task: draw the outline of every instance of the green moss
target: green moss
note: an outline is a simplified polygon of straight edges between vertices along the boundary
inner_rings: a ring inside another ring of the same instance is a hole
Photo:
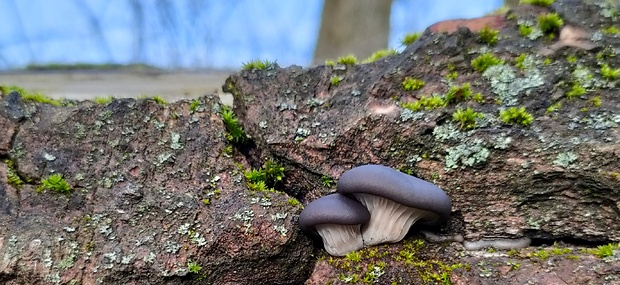
[[[339,57],[337,61],[337,63],[345,65],[353,65],[357,63],[357,58],[353,55],[346,55],[348,56]]]
[[[161,96],[155,95],[157,96],[153,96],[152,99],[157,103],[162,106],[165,106],[167,102],[166,103],[165,99]]]
[[[248,183],[248,185],[251,190],[260,191],[260,192],[273,190],[269,188],[274,186],[281,181],[282,181],[285,176],[285,170],[283,166],[271,160],[267,160],[265,164],[259,169],[252,169],[244,172],[244,175]]]
[[[66,194],[71,192],[71,187],[62,176],[61,174],[52,174],[41,181],[41,185],[35,190],[39,193],[41,193],[46,190],[49,190],[57,193]]]
[[[555,103],[549,106],[546,110],[547,113],[551,113],[556,111],[560,108],[562,107],[562,103],[560,102],[556,102],[558,103]]]
[[[610,27],[602,29],[601,30],[602,33],[612,35],[620,35],[620,29],[614,26],[610,26]]]
[[[288,204],[294,207],[301,205],[301,203],[295,198],[291,198],[293,197],[289,198],[288,199]]]
[[[190,104],[190,112],[193,113],[197,111],[201,104],[200,100],[198,99],[194,99]]]
[[[594,249],[588,249],[587,252],[599,258],[605,258],[610,257],[614,255],[614,251],[617,251],[620,247],[620,243],[612,243],[605,245],[601,245]]]
[[[420,38],[421,34],[420,32],[415,32],[417,33],[409,33],[405,34],[403,38],[401,40],[402,45],[404,45],[406,46],[411,44],[418,40]]]
[[[609,80],[617,80],[619,77],[620,79],[620,68],[618,69],[613,69],[606,64],[603,64],[600,71],[603,78]]]
[[[373,62],[379,59],[386,57],[390,55],[393,55],[399,53],[394,49],[390,49],[385,49],[379,50],[374,53],[369,57],[364,60],[363,63],[368,63]]]
[[[13,161],[6,159],[5,162],[7,166],[7,171],[6,175],[8,184],[9,184],[17,188],[22,187],[20,186],[24,184],[24,182],[18,175],[14,165]]]
[[[490,67],[494,65],[496,65],[503,64],[503,60],[500,59],[494,56],[493,54],[489,53],[485,53],[473,59],[471,62],[473,69],[481,73],[485,71]]]
[[[321,177],[322,185],[326,187],[330,188],[334,182],[334,180],[330,177],[325,175]]]
[[[46,96],[41,93],[37,92],[27,92],[21,94],[23,100],[28,101],[46,104],[49,104],[55,106],[60,106],[64,105],[62,100],[54,99],[51,98]]]
[[[601,96],[596,96],[594,97],[590,100],[592,104],[596,107],[600,107],[602,104]]]
[[[338,86],[339,84],[343,79],[343,77],[336,75],[334,75],[330,77],[330,84],[333,86]]]
[[[191,262],[191,261],[187,263],[187,270],[189,273],[198,274],[202,268],[197,262]]]
[[[402,107],[412,111],[431,110],[447,106],[443,98],[437,95],[434,95],[430,97],[422,96],[419,100],[412,102],[407,102],[402,104]]]
[[[234,144],[242,144],[246,142],[247,137],[243,129],[240,125],[238,119],[230,107],[226,106],[222,106],[221,111],[222,120],[227,130],[226,139],[230,142]]]
[[[267,69],[271,67],[275,64],[275,61],[264,60],[260,60],[256,59],[246,63],[243,63],[242,68],[244,70],[263,70]]]
[[[533,27],[525,24],[520,24],[519,27],[519,34],[524,37],[528,37],[529,36],[533,33],[534,29]]]
[[[405,79],[401,82],[402,86],[405,91],[413,91],[417,90],[421,88],[425,85],[425,82],[421,80],[410,77],[405,77]]]
[[[555,0],[520,0],[519,4],[526,4],[540,6],[546,7],[551,5],[551,4],[555,2]]]
[[[478,37],[480,41],[489,45],[495,45],[498,41],[499,30],[495,30],[490,28],[489,26],[486,26],[478,32]]]
[[[482,113],[476,112],[472,109],[468,107],[467,109],[457,109],[453,114],[453,121],[458,122],[460,129],[465,130],[474,129],[476,122],[476,120],[484,118],[484,115]]]
[[[561,27],[565,24],[564,23],[563,19],[556,13],[546,13],[548,14],[540,15],[538,18],[538,26],[542,32],[546,34],[555,33],[559,31],[560,27]]]
[[[522,70],[525,69],[524,62],[528,54],[522,53],[515,59],[515,66],[520,69]]]
[[[571,89],[566,94],[567,98],[571,99],[576,98],[582,95],[586,94],[586,90],[584,87],[577,83],[574,83]]]
[[[114,98],[111,96],[102,96],[104,97],[96,96],[93,101],[98,104],[103,105],[109,104]]]
[[[499,116],[502,121],[507,124],[516,125],[526,126],[532,123],[534,117],[529,113],[528,113],[524,107],[516,108],[518,107],[513,107],[503,110],[501,110]]]
[[[446,94],[445,97],[445,103],[448,104],[460,102],[465,100],[469,100],[472,96],[473,93],[470,88],[470,84],[469,83],[465,83],[460,86],[452,86]]]
[[[334,64],[336,64],[334,60],[326,60],[325,63],[325,65],[332,67],[336,65]]]

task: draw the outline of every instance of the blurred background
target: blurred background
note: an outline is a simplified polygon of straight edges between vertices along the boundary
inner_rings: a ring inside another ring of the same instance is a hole
[[[172,89],[179,96],[194,96],[192,81],[203,94],[218,88],[228,73],[240,69],[242,63],[257,59],[275,60],[281,66],[298,65],[309,66],[352,53],[360,59],[366,58],[374,51],[384,48],[402,49],[400,42],[404,34],[423,30],[431,24],[446,19],[479,17],[490,13],[505,4],[502,0],[279,0],[44,0],[0,0],[0,11],[4,12],[0,20],[0,84],[16,84],[46,92],[51,96],[72,98],[88,92],[88,83],[104,76],[121,73],[120,77],[113,76],[106,92],[110,95],[122,97],[154,92],[168,95],[168,90],[133,87],[126,85],[139,79],[122,80],[137,74],[142,78],[159,77],[150,83],[174,81],[183,86],[192,85],[188,90]],[[76,81],[83,86],[74,90],[56,81]],[[177,78],[171,75],[185,75],[189,78]],[[36,76],[31,80],[26,80],[28,75]]]

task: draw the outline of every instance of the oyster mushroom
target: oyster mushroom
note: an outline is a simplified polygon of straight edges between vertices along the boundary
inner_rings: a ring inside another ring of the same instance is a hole
[[[336,193],[322,197],[308,204],[301,213],[299,217],[299,222],[300,226],[303,231],[312,235],[318,235],[322,238],[325,250],[331,255],[336,256],[343,256],[352,251],[360,249],[364,246],[360,230],[361,225],[370,219],[370,213],[362,204],[351,198]]]
[[[338,193],[353,196],[365,206],[370,213],[370,221],[361,227],[364,246],[385,243],[393,243],[402,240],[414,223],[418,222],[430,225],[438,224],[448,219],[451,208],[451,201],[447,194],[437,186],[424,180],[406,174],[382,165],[364,165],[349,170],[342,174],[337,184]]]

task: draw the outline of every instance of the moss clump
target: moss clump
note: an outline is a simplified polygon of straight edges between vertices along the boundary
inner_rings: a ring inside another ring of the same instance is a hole
[[[230,142],[234,144],[241,144],[246,141],[247,137],[243,129],[240,125],[238,119],[231,109],[231,108],[227,106],[222,106],[221,112],[222,120],[227,130],[226,139]]]
[[[47,177],[41,181],[41,185],[35,190],[39,193],[41,193],[46,190],[49,190],[57,193],[66,194],[71,192],[71,187],[62,176],[63,175],[56,173],[58,174],[53,174]]]
[[[424,81],[410,77],[405,77],[405,78],[401,84],[402,84],[402,86],[405,91],[414,91],[419,89],[423,87],[425,83]]]
[[[0,92],[5,96],[9,94],[14,91],[19,93],[23,100],[28,101],[46,104],[50,104],[56,106],[63,106],[64,100],[53,99],[44,95],[39,92],[34,92],[28,91],[20,87],[13,85],[9,85],[7,86],[0,86]]]
[[[105,105],[111,102],[114,98],[111,96],[106,96],[102,97],[98,96],[94,98],[94,102],[101,105]]]
[[[17,188],[22,187],[20,186],[24,184],[24,182],[18,175],[14,165],[13,161],[7,159],[5,162],[7,166],[7,171],[6,175],[8,184],[9,184]]]
[[[604,64],[603,64],[600,71],[603,78],[607,80],[617,80],[619,77],[620,79],[620,69],[614,69],[609,66],[610,65]]]
[[[165,106],[167,103],[163,97],[158,95],[151,96],[149,95],[144,94],[139,96],[138,95],[138,99],[142,99],[151,100],[155,101],[156,103],[162,106]]]
[[[469,130],[475,128],[476,120],[484,118],[483,114],[479,112],[475,112],[471,107],[466,109],[457,109],[453,114],[453,121],[458,122],[460,129],[465,130]]]
[[[524,107],[516,108],[518,107],[513,107],[503,110],[501,110],[499,116],[502,121],[507,124],[516,125],[526,126],[532,123],[533,119],[533,115],[527,112]]]
[[[257,60],[252,60],[243,64],[242,67],[243,70],[264,70],[271,67],[275,64],[275,61],[264,60],[260,60],[256,59]]]
[[[556,13],[546,13],[548,14],[540,15],[538,18],[538,25],[541,31],[546,34],[555,33],[559,31],[560,27],[564,25],[564,22],[562,18]]]
[[[407,102],[402,104],[402,107],[408,109],[412,111],[431,110],[447,106],[443,98],[437,95],[434,95],[430,97],[422,96],[419,100],[412,102]]]
[[[338,58],[337,63],[345,65],[353,65],[357,63],[357,59],[355,56],[350,54],[350,55],[345,56],[341,57]]]
[[[190,273],[198,274],[199,272],[202,268],[197,262],[191,262],[191,261],[187,263],[187,271]]]
[[[614,26],[610,26],[610,27],[602,29],[601,30],[602,33],[610,35],[620,35],[620,29]]]
[[[473,93],[470,88],[470,83],[466,83],[460,86],[452,86],[445,96],[445,103],[447,104],[454,103],[466,100],[469,100],[472,96]]]
[[[414,33],[409,33],[405,34],[401,40],[401,44],[407,46],[413,43],[419,39],[421,35],[421,33],[420,32],[416,32]]]
[[[190,104],[190,112],[193,113],[197,111],[201,104],[200,100],[196,99],[194,99]]]
[[[252,169],[243,173],[248,183],[249,188],[253,190],[261,191],[270,190],[274,190],[267,187],[274,187],[278,183],[282,181],[285,176],[285,170],[283,166],[269,159],[260,169]]]
[[[535,29],[531,26],[526,25],[524,24],[520,24],[519,27],[519,34],[524,37],[529,37],[527,36],[531,35],[534,30]]]
[[[519,4],[526,4],[540,6],[547,7],[551,5],[551,4],[555,2],[555,0],[520,0]]]
[[[330,77],[330,84],[333,86],[338,86],[339,84],[343,79],[343,77],[335,75]]]
[[[612,243],[605,245],[601,245],[596,248],[592,249],[588,249],[587,252],[599,258],[605,258],[610,257],[614,255],[614,251],[617,251],[620,247],[620,243]]]
[[[474,58],[471,62],[471,64],[475,71],[481,72],[481,73],[485,71],[490,67],[494,65],[499,65],[505,63],[500,59],[494,56],[494,55],[490,53],[486,53]]]
[[[386,57],[390,55],[393,55],[399,53],[394,49],[381,49],[383,50],[379,50],[374,53],[369,57],[362,62],[364,63],[368,63],[373,62],[379,59]]]
[[[577,83],[574,83],[571,89],[566,94],[567,98],[571,99],[576,98],[582,95],[586,94],[586,90],[584,87]]]
[[[478,32],[478,37],[480,41],[489,45],[495,45],[498,41],[499,30],[495,30],[490,28],[489,26],[485,26],[483,29]]]
[[[560,102],[558,102],[551,105],[546,109],[546,113],[550,113],[554,112],[558,110],[562,107],[562,103]]]

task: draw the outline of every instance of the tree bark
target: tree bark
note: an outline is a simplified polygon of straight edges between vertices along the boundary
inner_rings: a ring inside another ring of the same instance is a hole
[[[314,54],[314,64],[320,64],[329,59],[335,59],[338,57],[352,54],[361,59],[369,56],[377,50],[387,48],[388,43],[390,16],[392,0],[326,0],[324,4],[318,42]]]

